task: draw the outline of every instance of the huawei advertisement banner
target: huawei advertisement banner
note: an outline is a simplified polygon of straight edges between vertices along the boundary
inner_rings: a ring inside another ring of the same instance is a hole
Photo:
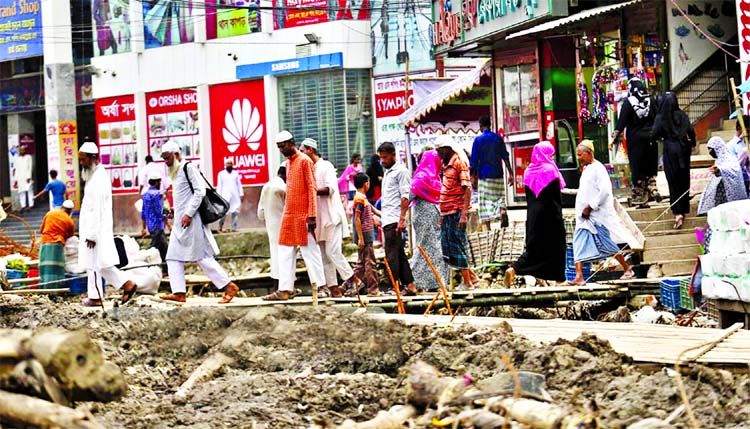
[[[254,80],[213,86],[209,88],[211,124],[212,162],[215,179],[219,172],[223,170],[227,161],[233,161],[234,170],[238,172],[243,186],[265,184],[269,179],[264,90],[263,80]]]
[[[135,111],[135,103],[133,94],[117,97],[98,99],[95,103],[97,130],[97,141],[100,153],[100,161],[109,174],[112,185],[113,194],[133,193],[138,191],[137,177],[138,157],[137,153]]]
[[[149,146],[149,152],[155,160],[161,159],[161,148],[163,144],[170,140],[176,143],[181,149],[182,157],[197,163],[200,161],[200,155],[202,150],[199,132],[197,93],[195,88],[190,89],[178,89],[155,92],[146,94],[146,106]]]

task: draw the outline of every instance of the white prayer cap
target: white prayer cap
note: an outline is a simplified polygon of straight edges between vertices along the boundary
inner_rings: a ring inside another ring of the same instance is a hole
[[[300,146],[302,146],[314,149],[318,149],[318,144],[316,140],[311,138],[306,138],[301,142]]]
[[[73,201],[71,200],[65,200],[62,205],[63,208],[69,209],[73,209],[75,205]]]
[[[162,145],[161,149],[161,153],[179,153],[180,151],[180,147],[174,142],[170,140],[168,141]]]
[[[288,141],[293,140],[293,135],[288,131],[287,130],[283,130],[276,135],[275,139],[275,143],[280,143]]]
[[[148,179],[149,181],[152,180],[162,180],[162,176],[157,172],[153,172],[149,175]]]
[[[435,144],[435,148],[448,147],[454,148],[454,140],[451,136],[447,135],[441,135],[436,139]]]
[[[95,143],[91,142],[86,142],[79,148],[79,152],[90,154],[98,154],[99,152],[98,148]]]

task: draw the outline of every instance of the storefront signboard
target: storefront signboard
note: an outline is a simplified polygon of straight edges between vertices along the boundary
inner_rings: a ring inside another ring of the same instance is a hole
[[[80,197],[80,189],[78,156],[77,121],[62,121],[60,122],[51,122],[47,124],[47,137],[48,169],[57,169],[59,173],[58,178],[65,183],[68,198],[76,203],[76,209],[79,209]]]
[[[227,161],[233,161],[234,170],[238,172],[241,178],[242,185],[261,185],[269,181],[267,134],[265,110],[264,84],[263,79],[212,86],[209,88],[213,171],[216,176],[223,169]]]
[[[236,67],[236,79],[244,79],[258,78],[268,75],[278,75],[341,68],[343,67],[343,53],[332,53],[327,54],[296,58],[253,64],[240,65]]]
[[[522,24],[540,21],[545,18],[560,16],[566,16],[568,12],[568,2],[551,0],[461,0],[454,2],[450,0],[438,0],[433,3],[433,13],[434,21],[432,25],[433,43],[436,48],[436,53],[441,53],[479,40],[493,34],[511,30]]]
[[[406,86],[404,74],[393,76],[376,78],[374,82],[375,102],[375,128],[376,138],[379,143],[387,141],[392,142],[402,150],[405,146],[405,131],[404,126],[398,118],[406,109],[404,97]],[[417,152],[426,145],[434,143],[436,136],[430,131],[424,130],[420,127],[415,127],[410,133],[412,152]],[[410,74],[411,78],[420,77],[436,77],[436,72]],[[409,91],[409,108],[415,101],[412,87]]]
[[[0,0],[0,61],[5,61],[22,58],[43,55],[42,17],[41,6],[41,0]]]
[[[199,119],[198,115],[197,90],[193,88],[187,89],[178,89],[155,92],[146,94],[147,131],[149,144],[149,153],[155,160],[159,160],[161,156],[161,148],[163,144],[170,140],[176,143],[181,149],[182,158],[199,163],[202,150],[199,131]]]
[[[261,9],[260,0],[205,0],[206,7],[205,11],[206,15],[206,30],[208,39],[231,37],[257,32],[261,30]],[[217,5],[215,8],[209,5]]]
[[[138,159],[136,136],[135,104],[133,95],[122,96],[95,100],[95,105],[97,128],[97,138],[100,154],[100,161],[109,174],[112,187],[113,194],[132,193],[138,191],[137,175]]]
[[[372,7],[369,0],[273,0],[273,29],[276,30],[342,20],[370,20]]]
[[[739,39],[740,62],[741,72],[741,78],[742,82],[750,81],[750,0],[737,0],[737,12]],[[750,92],[743,95],[743,110],[748,114],[748,105],[750,102]],[[735,83],[739,85],[740,81]]]

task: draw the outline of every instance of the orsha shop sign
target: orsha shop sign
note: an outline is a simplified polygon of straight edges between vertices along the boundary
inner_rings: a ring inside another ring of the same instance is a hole
[[[433,23],[433,44],[440,49],[444,50],[471,42],[494,33],[509,30],[521,24],[532,22],[548,16],[567,16],[567,1],[543,0],[454,0],[440,0],[433,3],[433,15],[436,19]]]

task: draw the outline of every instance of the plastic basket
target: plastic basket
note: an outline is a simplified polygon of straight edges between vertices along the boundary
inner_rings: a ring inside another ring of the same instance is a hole
[[[69,292],[70,295],[79,295],[88,292],[88,279],[85,274],[74,274],[66,273],[66,279],[73,279],[68,282],[70,291]],[[103,278],[101,279],[102,287],[103,294],[105,290],[105,282]],[[82,276],[82,278],[76,278]]]
[[[680,307],[684,309],[691,310],[695,309],[695,303],[690,293],[690,278],[689,277],[680,280],[679,284],[680,292]]]
[[[39,277],[39,270],[37,269],[29,269],[27,273],[27,278],[34,278]],[[38,283],[38,281],[35,281],[27,283],[28,286],[36,286]]]
[[[20,279],[24,278],[24,274],[22,271],[18,270],[11,269],[7,269],[6,274],[7,279],[10,280]]]
[[[660,297],[662,305],[673,310],[680,310],[680,279],[665,279],[660,282]]]

